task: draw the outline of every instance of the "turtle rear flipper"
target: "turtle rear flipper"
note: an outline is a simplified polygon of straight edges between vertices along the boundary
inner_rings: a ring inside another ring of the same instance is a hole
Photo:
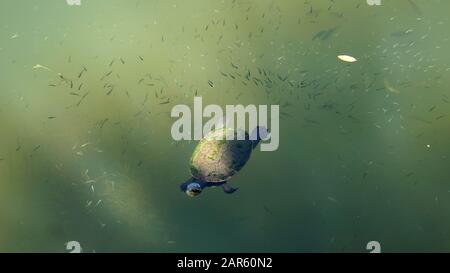
[[[226,184],[223,184],[222,187],[223,191],[228,194],[231,194],[238,190],[238,188],[234,188]]]

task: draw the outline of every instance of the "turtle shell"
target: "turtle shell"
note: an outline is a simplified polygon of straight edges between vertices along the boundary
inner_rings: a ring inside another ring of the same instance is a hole
[[[238,140],[235,130],[227,128],[221,128],[211,132],[202,139],[196,147],[190,161],[190,170],[193,177],[202,181],[209,182],[223,182],[229,179],[235,174],[245,165],[249,158],[253,148],[252,141],[248,139],[248,134],[245,132],[246,140]],[[234,136],[233,140],[226,140],[226,134],[233,134]]]

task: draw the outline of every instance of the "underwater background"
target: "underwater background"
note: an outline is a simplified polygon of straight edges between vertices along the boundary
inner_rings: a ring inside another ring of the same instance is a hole
[[[71,6],[63,0],[2,0],[0,4],[0,252],[67,252],[66,242],[78,241],[85,252],[368,252],[365,245],[370,241],[380,241],[382,252],[450,252],[450,87],[449,18],[450,0],[381,0],[381,5],[369,6],[365,0],[248,0],[156,1],[82,0],[80,6]],[[179,184],[189,179],[189,160],[197,141],[173,141],[169,131],[175,119],[170,117],[171,108],[179,103],[192,106],[195,95],[203,97],[203,104],[257,104],[280,105],[280,147],[272,152],[254,151],[248,163],[229,183],[241,189],[232,195],[226,195],[219,188],[207,190],[200,196],[192,200],[179,190]],[[356,63],[344,63],[336,57],[342,53],[358,58]]]

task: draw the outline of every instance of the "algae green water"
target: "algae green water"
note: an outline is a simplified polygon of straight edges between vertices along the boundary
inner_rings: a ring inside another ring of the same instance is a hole
[[[86,252],[365,252],[368,241],[379,241],[383,252],[450,252],[450,94],[449,1],[381,0],[381,5],[370,6],[364,0],[208,1],[82,0],[80,6],[70,6],[64,1],[3,0],[0,7],[0,252],[67,252],[65,243],[77,240]],[[280,105],[280,147],[274,152],[254,151],[248,163],[231,181],[240,191],[228,196],[219,189],[211,189],[193,200],[179,191],[179,184],[189,178],[189,160],[197,141],[173,141],[170,132],[174,119],[170,117],[171,108],[179,103],[192,106],[195,95],[203,97],[204,104],[251,104]],[[342,54],[354,56],[358,62],[344,63],[336,57]]]

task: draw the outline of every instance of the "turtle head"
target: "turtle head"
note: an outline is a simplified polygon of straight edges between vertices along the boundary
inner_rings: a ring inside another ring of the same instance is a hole
[[[190,197],[194,197],[198,195],[202,192],[202,188],[200,184],[195,182],[191,182],[193,183],[188,184],[186,188],[186,194]]]

